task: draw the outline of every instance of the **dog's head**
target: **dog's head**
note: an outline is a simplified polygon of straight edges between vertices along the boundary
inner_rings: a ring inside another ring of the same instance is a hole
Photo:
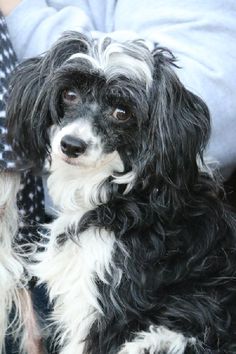
[[[152,53],[142,41],[129,41],[120,44],[109,39],[93,42],[73,31],[64,35],[49,52],[43,56],[29,60],[20,65],[12,80],[7,116],[10,139],[18,155],[24,155],[36,166],[42,166],[46,157],[51,155],[65,163],[79,169],[95,169],[115,161],[112,166],[114,172],[120,172],[119,177],[115,177],[117,183],[129,183],[129,190],[138,183],[141,188],[145,188],[152,182],[158,189],[162,184],[171,185],[180,190],[189,186],[198,175],[197,159],[201,156],[209,135],[209,114],[206,106],[201,99],[186,89],[179,80],[173,69],[174,59],[170,52],[157,47]]]

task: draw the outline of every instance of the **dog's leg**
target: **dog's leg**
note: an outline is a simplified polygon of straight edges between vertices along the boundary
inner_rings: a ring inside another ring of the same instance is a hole
[[[194,346],[196,340],[193,338],[186,338],[183,334],[172,331],[167,328],[163,326],[150,326],[149,331],[137,333],[136,337],[130,342],[125,343],[121,350],[117,353],[119,354],[184,354],[187,346],[190,345]]]

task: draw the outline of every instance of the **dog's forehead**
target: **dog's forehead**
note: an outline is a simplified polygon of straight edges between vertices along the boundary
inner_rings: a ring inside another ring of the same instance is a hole
[[[87,61],[89,65],[93,67],[94,69],[102,72],[108,80],[113,80],[120,76],[141,82],[149,89],[152,86],[154,65],[153,58],[149,50],[142,41],[129,41],[121,43],[110,41],[107,38],[96,42],[88,48],[88,53],[75,53],[70,56],[67,61],[80,60]]]

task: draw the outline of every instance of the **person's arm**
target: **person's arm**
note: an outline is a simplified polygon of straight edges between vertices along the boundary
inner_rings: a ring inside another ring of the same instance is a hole
[[[219,0],[210,1],[200,0],[149,0],[148,5],[142,0],[118,0],[114,20],[116,31],[128,29],[137,33],[139,37],[148,39],[170,49],[178,59],[177,64],[182,68],[175,71],[186,87],[204,99],[209,106],[212,118],[212,134],[207,152],[209,157],[218,160],[223,173],[226,178],[236,167],[236,82],[235,78],[236,66],[236,0],[230,0],[223,2]]]
[[[48,5],[47,0],[18,0],[19,4],[13,9],[10,12],[6,19],[11,39],[19,61],[38,55],[46,51],[60,36],[64,31],[71,30],[77,30],[81,32],[85,32],[93,30],[89,14],[84,11],[83,6],[79,7],[85,3],[81,0],[78,0],[78,6],[66,6],[58,11],[53,7]]]

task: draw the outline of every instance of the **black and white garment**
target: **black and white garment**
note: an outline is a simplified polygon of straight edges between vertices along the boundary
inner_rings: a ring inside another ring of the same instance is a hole
[[[11,44],[5,20],[0,11],[0,171],[11,171],[22,170],[22,176],[21,187],[18,196],[18,202],[21,219],[19,235],[19,242],[31,241],[35,233],[35,229],[39,224],[44,222],[44,197],[41,177],[32,176],[30,172],[25,171],[20,160],[15,157],[10,146],[6,142],[6,135],[7,131],[5,127],[5,105],[4,98],[7,92],[7,87],[10,74],[16,65],[17,59]]]

